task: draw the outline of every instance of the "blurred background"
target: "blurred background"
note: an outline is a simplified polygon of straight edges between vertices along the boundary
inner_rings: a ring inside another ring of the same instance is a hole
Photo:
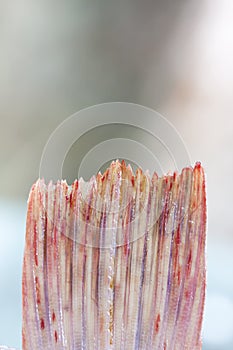
[[[88,2],[84,1],[0,0],[0,116],[1,120],[0,139],[0,344],[21,348],[21,272],[25,230],[26,202],[31,185],[38,178],[40,161],[44,146],[53,130],[70,115],[81,109],[98,103],[116,101],[132,102],[153,108],[167,118],[180,133],[190,154],[192,165],[197,160],[201,160],[207,174],[208,208],[208,288],[203,335],[203,350],[233,349],[233,234],[232,207],[233,190],[232,185],[233,161],[232,153],[233,145],[233,67],[233,2],[229,0],[200,0],[110,1]]]

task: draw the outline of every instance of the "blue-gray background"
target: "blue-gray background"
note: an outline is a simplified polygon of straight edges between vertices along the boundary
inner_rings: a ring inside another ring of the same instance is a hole
[[[0,139],[0,344],[20,348],[21,328],[21,270],[25,228],[26,202],[30,186],[38,177],[40,158],[45,144],[52,131],[67,117],[82,108],[101,102],[122,101],[138,103],[152,108],[163,114],[180,132],[190,153],[192,161],[201,160],[207,172],[208,190],[208,292],[203,337],[205,350],[224,349],[233,349],[233,238],[232,203],[233,193],[232,184],[233,162],[232,156],[233,136],[232,100],[233,80],[233,31],[232,16],[233,4],[230,0],[122,1],[102,1],[90,3],[86,1],[2,0],[0,6],[0,114],[1,122]]]

